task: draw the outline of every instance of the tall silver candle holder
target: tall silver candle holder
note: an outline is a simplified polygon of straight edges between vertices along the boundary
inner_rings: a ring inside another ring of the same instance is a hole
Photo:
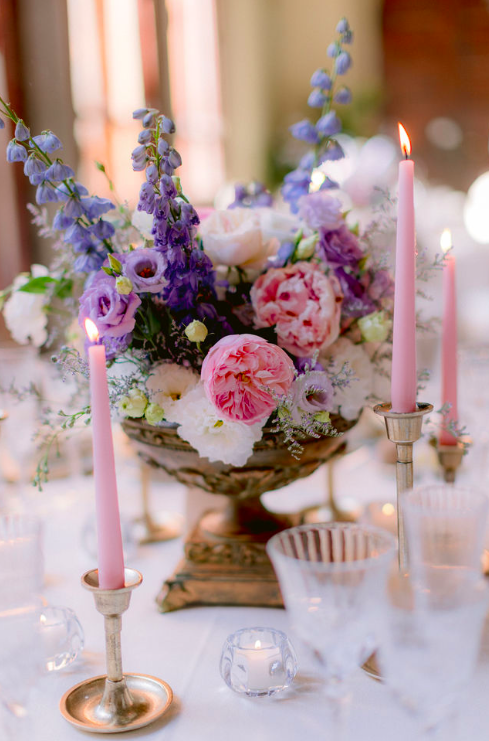
[[[441,445],[439,443],[436,447],[439,462],[443,470],[444,481],[447,483],[454,483],[456,478],[457,470],[461,464],[464,453],[464,445],[459,442],[453,445]]]
[[[403,499],[406,492],[413,488],[413,445],[421,436],[423,416],[431,412],[433,408],[432,404],[422,403],[416,403],[416,411],[409,413],[397,413],[391,411],[391,404],[384,403],[375,406],[374,411],[385,419],[386,428],[388,439],[396,444],[397,455],[396,470],[397,494],[397,507],[399,554],[399,566],[401,571],[407,571],[407,548],[404,531],[403,510]]]
[[[173,694],[169,685],[160,679],[144,674],[123,673],[122,664],[121,641],[122,615],[129,607],[132,591],[142,583],[142,576],[137,570],[125,568],[125,587],[118,589],[100,589],[98,581],[98,570],[92,570],[85,573],[81,580],[83,587],[92,592],[96,608],[104,617],[107,674],[88,679],[74,686],[65,693],[60,702],[60,711],[67,721],[81,730],[98,733],[113,733],[134,730],[148,725],[163,715],[171,705]]]

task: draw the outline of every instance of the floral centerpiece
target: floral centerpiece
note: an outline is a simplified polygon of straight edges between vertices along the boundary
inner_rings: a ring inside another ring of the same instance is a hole
[[[89,194],[58,154],[63,145],[51,130],[35,136],[1,97],[0,112],[14,123],[15,133],[7,148],[7,161],[23,163],[24,173],[36,189],[36,204],[30,208],[42,235],[53,239],[55,257],[50,267],[35,265],[29,275],[20,275],[2,295],[5,322],[17,341],[38,345],[63,344],[55,357],[64,367],[88,375],[84,356],[60,338],[59,323],[51,330],[47,320],[61,308],[64,316],[77,316],[82,338],[86,317],[96,323],[111,369],[111,398],[121,415],[156,427],[171,423],[178,425],[177,434],[192,445],[202,458],[243,467],[266,428],[282,432],[294,455],[300,456],[302,439],[338,435],[334,419],[355,420],[372,395],[374,374],[385,375],[390,352],[392,282],[384,255],[374,248],[374,226],[361,234],[332,193],[338,186],[328,174],[328,164],[345,156],[337,137],[342,128],[337,109],[351,101],[351,92],[341,81],[352,63],[348,48],[353,36],[346,19],[338,23],[336,40],[328,47],[329,67],[314,71],[308,103],[318,120],[304,119],[290,128],[293,136],[308,146],[297,168],[286,175],[282,188],[282,208],[274,207],[272,195],[262,185],[237,186],[235,200],[227,210],[200,214],[187,198],[176,173],[182,161],[171,140],[175,123],[152,108],[141,108],[132,114],[143,126],[132,154],[132,169],[146,172],[135,214],[115,197],[108,199]],[[88,404],[74,414],[61,413],[62,426],[69,427],[91,412]],[[58,206],[52,223],[44,204]]]

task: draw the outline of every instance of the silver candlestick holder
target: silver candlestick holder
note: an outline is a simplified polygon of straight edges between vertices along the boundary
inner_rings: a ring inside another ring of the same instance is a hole
[[[98,733],[114,733],[134,730],[148,725],[163,715],[172,704],[173,692],[167,683],[157,678],[144,674],[123,673],[122,664],[121,641],[122,615],[129,607],[132,591],[142,583],[142,576],[137,570],[126,568],[125,573],[124,587],[119,589],[100,589],[98,579],[98,570],[90,570],[81,577],[82,586],[93,593],[97,611],[104,616],[107,674],[85,680],[68,690],[63,696],[60,702],[60,711],[67,721],[81,730]]]
[[[396,444],[397,456],[396,468],[397,500],[398,537],[399,545],[399,566],[401,571],[406,571],[408,566],[407,555],[407,547],[404,530],[403,511],[403,501],[405,493],[413,488],[413,445],[421,436],[423,416],[433,411],[433,405],[426,403],[416,403],[416,411],[409,413],[397,413],[391,411],[391,404],[384,403],[375,406],[374,411],[379,415],[384,417],[388,439]]]
[[[439,443],[436,447],[439,462],[443,470],[444,481],[447,483],[454,483],[456,478],[457,470],[461,464],[464,453],[464,445],[459,442],[453,445],[441,445]]]

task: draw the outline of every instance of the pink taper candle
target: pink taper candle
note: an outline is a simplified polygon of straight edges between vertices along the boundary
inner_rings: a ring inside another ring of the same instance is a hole
[[[116,478],[107,378],[105,346],[94,344],[88,348],[93,438],[93,449],[98,547],[98,566],[99,586],[104,589],[116,589],[124,587],[124,563]],[[99,337],[96,325],[88,318],[85,322],[85,328],[91,342],[95,342]]]
[[[411,151],[410,141],[403,127],[399,124],[401,147],[406,158],[399,165],[395,285],[392,368],[391,379],[391,403],[393,412],[403,413],[416,411],[417,376],[416,371],[416,344],[415,340],[416,328],[415,295],[415,233],[414,210],[414,163],[407,158]]]
[[[445,418],[445,423],[456,422],[458,418],[457,403],[457,319],[455,273],[455,257],[450,253],[445,255],[445,264],[443,270],[443,298],[444,302],[442,340],[442,405],[451,404],[450,410]],[[443,428],[440,434],[439,441],[440,445],[456,445],[459,440]],[[447,252],[452,246],[450,230],[446,229],[443,233],[440,242],[443,251]]]

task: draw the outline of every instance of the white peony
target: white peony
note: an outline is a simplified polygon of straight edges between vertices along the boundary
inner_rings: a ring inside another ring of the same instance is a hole
[[[210,462],[219,461],[231,465],[240,467],[245,465],[253,450],[254,443],[261,439],[262,433],[262,424],[246,425],[240,422],[233,422],[221,419],[218,410],[207,398],[201,383],[187,393],[171,407],[171,421],[179,423],[178,432],[179,436],[191,444],[197,451],[201,457],[208,458]]]
[[[334,362],[334,369],[337,373],[341,371],[344,363],[348,362],[350,368],[354,373],[346,387],[335,387],[334,401],[338,411],[345,420],[353,420],[357,418],[368,397],[372,392],[373,384],[373,369],[368,355],[361,345],[356,345],[344,337],[340,337],[335,343],[328,347],[324,354],[319,357],[319,361],[326,367],[331,358]]]
[[[258,209],[236,208],[223,211],[215,211],[200,224],[199,233],[203,240],[203,247],[215,266],[238,266],[244,269],[261,270],[269,259],[276,254],[282,240],[291,239],[296,226],[294,219],[266,208]]]
[[[34,346],[39,347],[45,343],[48,337],[47,328],[48,319],[45,308],[47,302],[45,293],[29,293],[18,290],[32,278],[48,276],[48,270],[44,265],[34,264],[31,268],[31,276],[24,274],[18,275],[14,280],[12,293],[6,302],[3,311],[6,325],[14,340],[20,344],[27,344],[30,340]]]
[[[162,362],[153,366],[149,377],[146,382],[146,386],[151,402],[157,404],[162,407],[165,413],[165,418],[170,421],[174,421],[172,417],[172,410],[178,400],[185,394],[198,384],[200,377],[194,370],[175,364]]]

